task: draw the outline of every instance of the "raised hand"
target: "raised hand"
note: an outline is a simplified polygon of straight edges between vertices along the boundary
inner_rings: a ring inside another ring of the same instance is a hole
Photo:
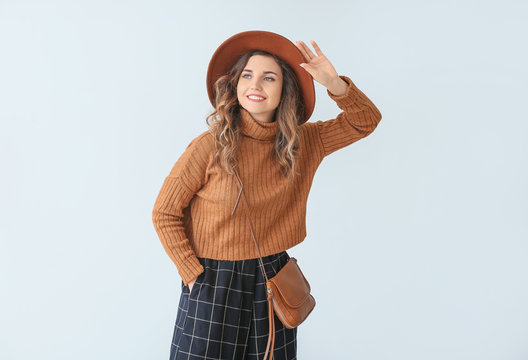
[[[311,43],[315,50],[317,55],[315,55],[303,41],[297,41],[295,44],[299,49],[303,55],[305,62],[300,64],[313,78],[316,81],[328,88],[333,86],[338,79],[339,79],[338,74],[331,63],[323,53],[315,41],[311,39]]]

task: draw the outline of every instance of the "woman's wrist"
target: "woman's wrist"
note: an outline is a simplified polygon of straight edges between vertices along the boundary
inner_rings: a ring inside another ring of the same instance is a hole
[[[346,94],[346,90],[348,86],[347,82],[345,82],[342,78],[338,77],[334,79],[334,80],[327,88],[329,92],[336,96],[342,96]]]

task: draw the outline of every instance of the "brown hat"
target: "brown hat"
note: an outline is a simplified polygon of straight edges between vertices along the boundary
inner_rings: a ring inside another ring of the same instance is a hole
[[[277,56],[287,63],[292,69],[296,75],[301,88],[302,95],[304,102],[305,118],[299,121],[299,125],[307,121],[310,117],[313,111],[315,104],[315,90],[312,76],[304,69],[298,65],[306,61],[299,49],[288,39],[278,34],[272,32],[255,30],[238,33],[232,36],[223,42],[214,53],[209,63],[206,80],[208,95],[212,105],[215,106],[213,85],[220,75],[225,74],[244,52],[255,50],[264,50]]]

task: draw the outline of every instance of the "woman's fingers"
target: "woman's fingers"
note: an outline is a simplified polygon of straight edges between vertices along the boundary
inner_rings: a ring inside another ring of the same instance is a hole
[[[304,56],[306,62],[310,62],[313,57],[315,56],[305,43],[301,41],[297,41],[296,45]]]
[[[315,56],[315,55],[308,46],[307,44],[302,41],[301,42],[301,43],[303,47],[308,55],[308,57],[311,61]]]
[[[311,40],[311,43],[315,50],[318,56],[324,56],[323,52],[321,50],[317,44],[314,40]]]
[[[300,43],[300,41],[297,41],[295,44],[296,46],[300,51],[302,55],[305,62],[308,62],[309,60],[309,58],[307,58],[307,54],[306,54],[304,49]]]
[[[192,291],[192,287],[193,287],[196,280],[197,279],[194,279],[192,280],[188,283],[189,291]]]

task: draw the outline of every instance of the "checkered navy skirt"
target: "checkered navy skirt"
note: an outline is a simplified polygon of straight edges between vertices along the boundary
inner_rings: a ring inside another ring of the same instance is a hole
[[[204,267],[205,271],[197,277],[190,293],[189,288],[181,283],[182,289],[170,352],[170,360],[190,359],[255,360],[264,358],[269,333],[268,304],[266,294],[265,278],[262,273],[260,258],[230,261],[198,257],[199,261]],[[297,347],[297,328],[289,329],[284,327],[275,313],[275,338],[273,360],[289,360],[296,359]],[[285,250],[262,258],[267,276],[271,278],[285,265],[290,257]]]

